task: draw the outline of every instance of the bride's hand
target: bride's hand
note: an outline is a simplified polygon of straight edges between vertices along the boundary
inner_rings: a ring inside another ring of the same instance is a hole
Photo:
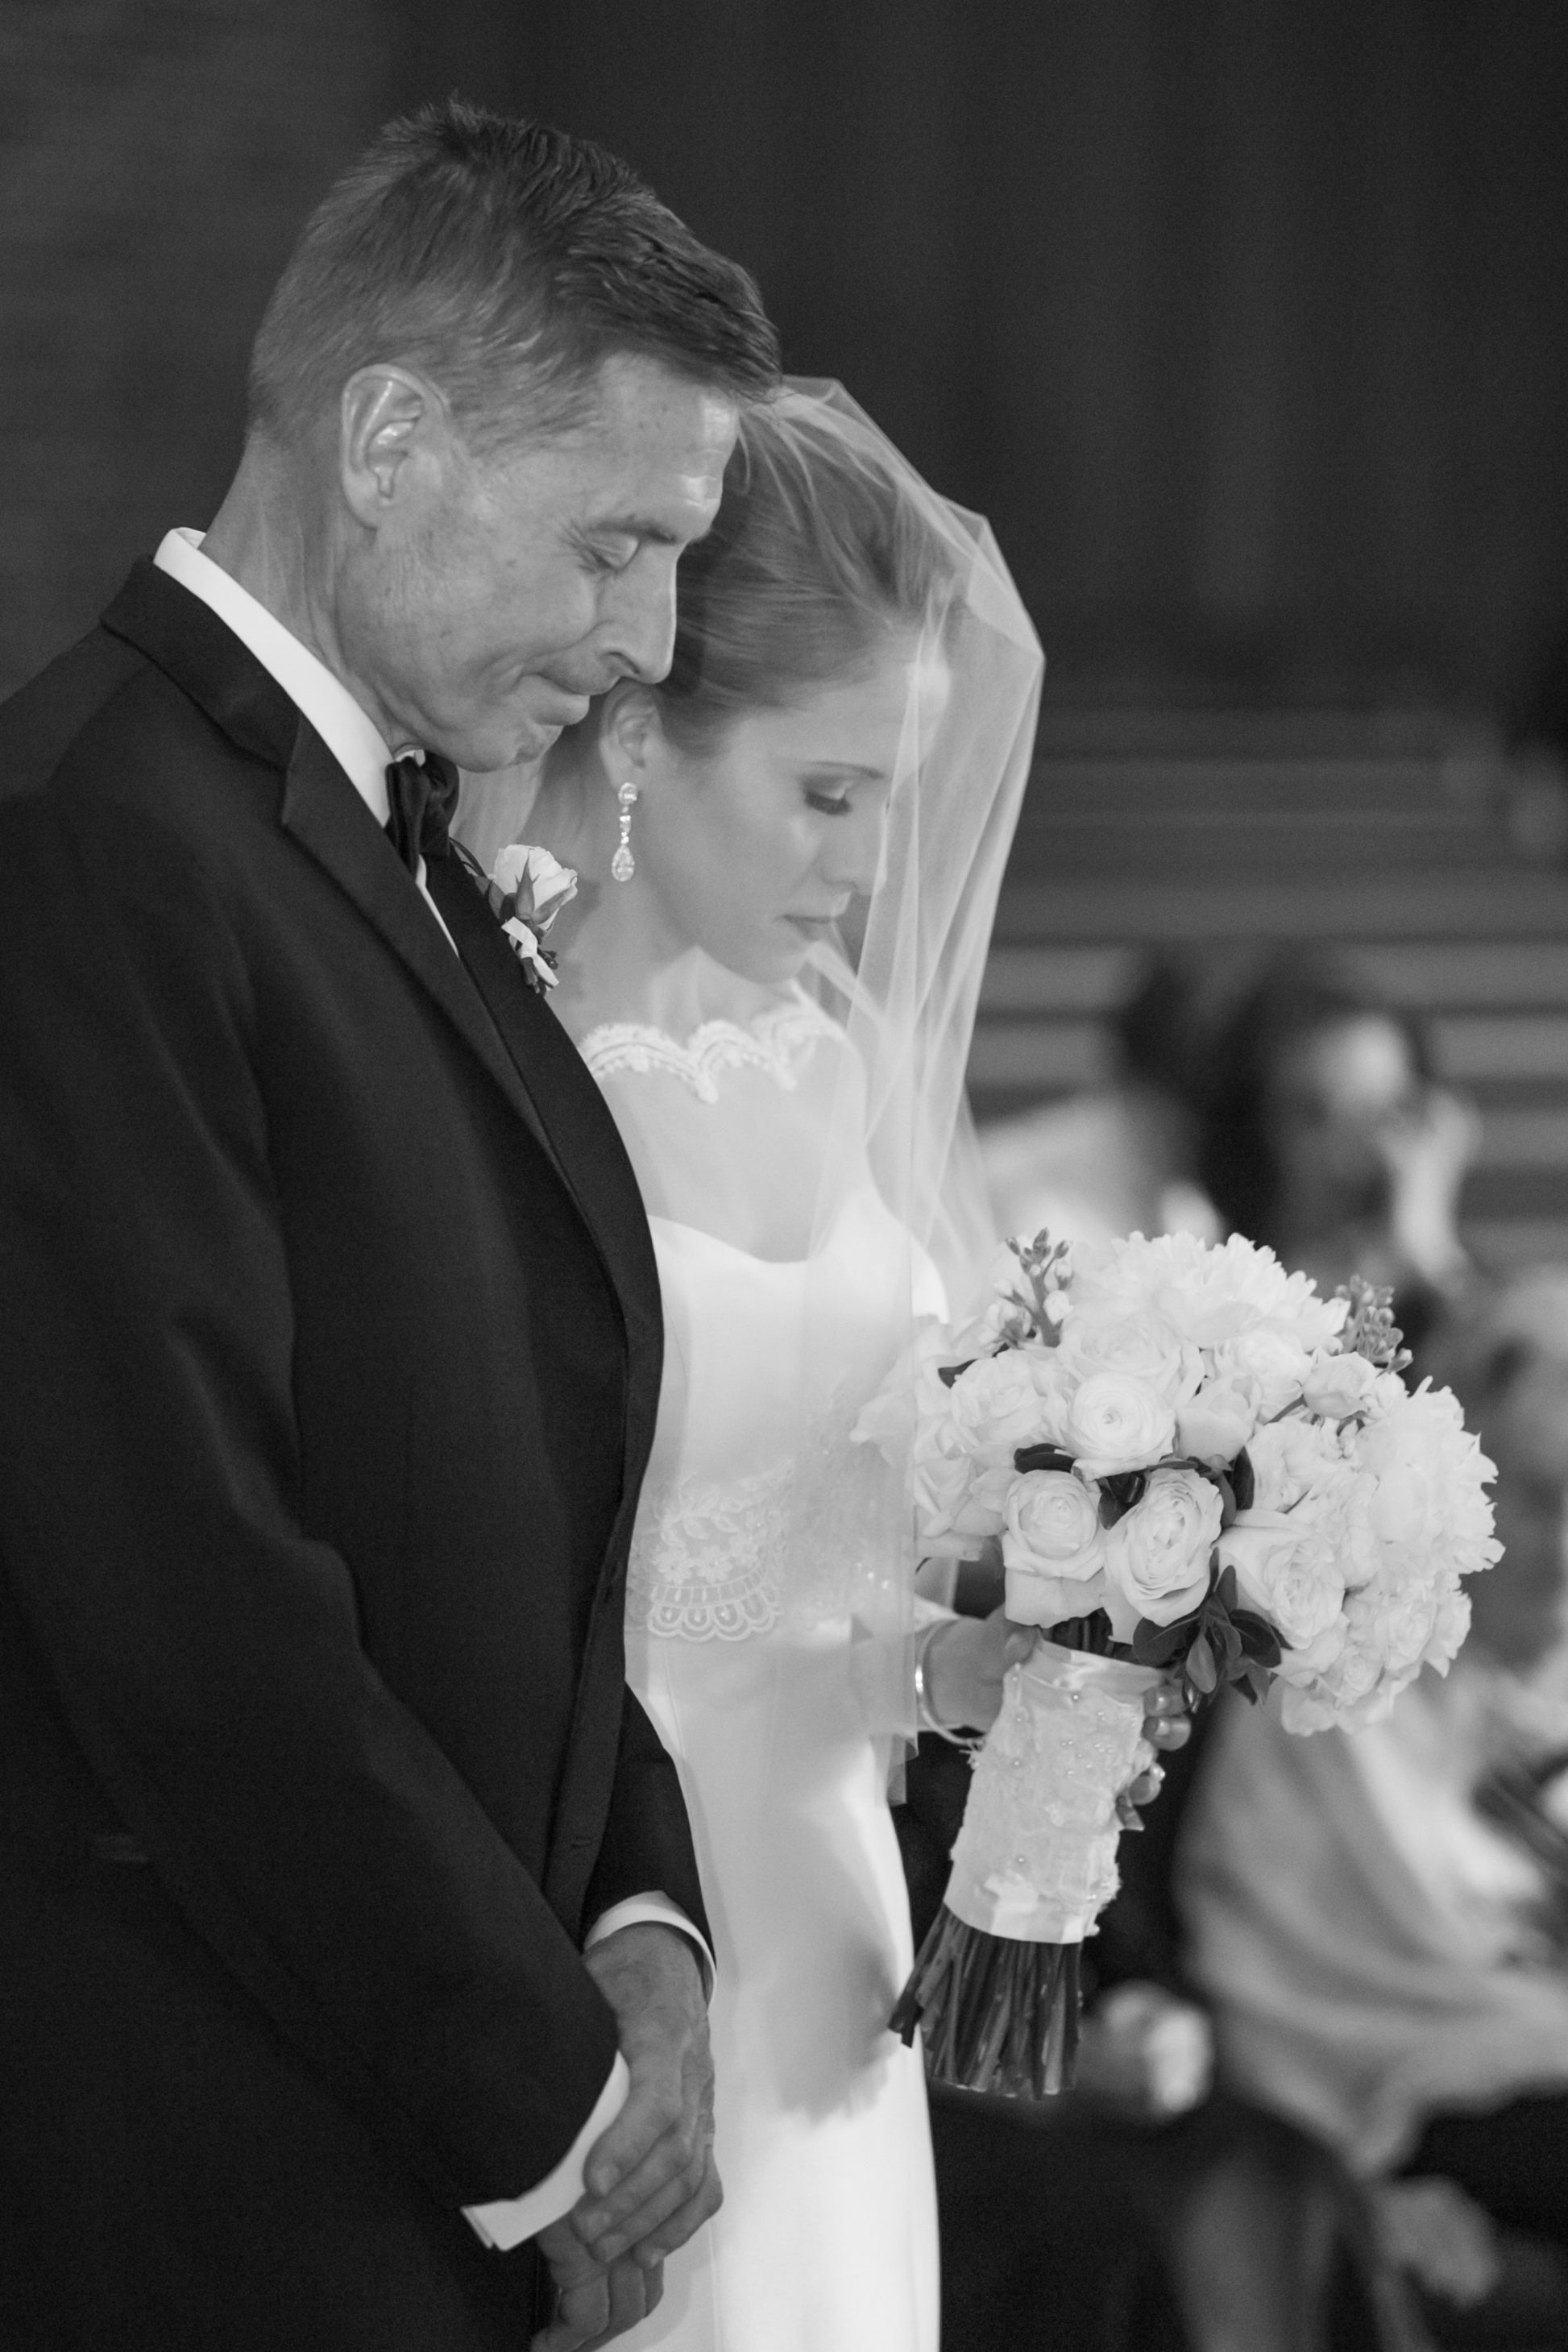
[[[1005,1673],[1027,1657],[1039,1637],[1037,1630],[1009,1623],[1001,1606],[983,1619],[959,1616],[947,1621],[931,1638],[922,1661],[931,1715],[947,1729],[988,1732],[1000,1711]],[[1185,1745],[1193,1729],[1177,1681],[1168,1675],[1146,1695],[1144,1736],[1155,1748],[1173,1750]],[[1133,1806],[1151,1801],[1163,1775],[1157,1765],[1135,1781],[1127,1794]]]
[[[1009,1623],[1001,1606],[984,1618],[958,1616],[941,1625],[927,1643],[923,1661],[927,1701],[932,1717],[946,1728],[988,1732],[1000,1712],[1005,1672],[1027,1656],[1037,1640],[1037,1630]]]

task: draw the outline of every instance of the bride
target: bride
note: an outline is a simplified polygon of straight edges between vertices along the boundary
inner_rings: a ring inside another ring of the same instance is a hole
[[[1027,771],[1042,663],[1032,630],[985,525],[935,497],[838,388],[797,388],[745,423],[713,532],[682,558],[674,667],[657,688],[623,681],[551,753],[528,835],[578,871],[580,889],[551,935],[561,962],[554,1004],[608,1098],[650,1211],[667,1320],[665,1387],[627,1581],[627,1675],[677,1760],[695,1834],[719,1967],[711,2013],[722,2211],[668,2267],[664,2302],[626,2341],[689,2352],[927,2352],[937,2335],[936,2219],[921,2065],[886,2022],[911,1960],[909,1916],[886,1786],[915,1729],[993,1720],[1008,1650],[1005,1626],[919,1611],[907,1515],[875,1448],[852,1443],[854,1420],[924,1314],[969,1287],[991,1247],[964,1148],[963,1075],[996,892]]]

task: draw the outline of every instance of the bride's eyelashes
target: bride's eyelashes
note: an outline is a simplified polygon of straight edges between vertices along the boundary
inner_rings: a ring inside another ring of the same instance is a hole
[[[807,788],[805,794],[807,804],[821,813],[835,816],[843,816],[849,813],[851,803],[848,793],[834,795]]]

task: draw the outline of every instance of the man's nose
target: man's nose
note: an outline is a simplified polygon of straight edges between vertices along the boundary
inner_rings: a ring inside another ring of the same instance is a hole
[[[607,657],[615,663],[619,673],[645,684],[656,684],[667,676],[672,661],[677,616],[675,564],[644,566],[635,562],[616,583],[614,600],[602,623],[602,641]]]

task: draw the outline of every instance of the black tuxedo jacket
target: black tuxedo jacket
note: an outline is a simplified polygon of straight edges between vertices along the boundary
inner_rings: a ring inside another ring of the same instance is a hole
[[[344,773],[279,687],[200,600],[143,563],[95,631],[0,711],[0,2341],[24,2347],[440,2347],[526,2341],[533,2260],[485,2252],[457,2209],[528,2188],[572,2145],[614,2063],[614,2023],[578,1953],[584,1926],[614,1900],[657,1886],[701,1922],[695,1864],[674,1769],[623,1680],[625,1553],[657,1404],[661,1339],[656,1267],[633,1175],[595,1087],[455,859],[431,869],[459,960]]]

